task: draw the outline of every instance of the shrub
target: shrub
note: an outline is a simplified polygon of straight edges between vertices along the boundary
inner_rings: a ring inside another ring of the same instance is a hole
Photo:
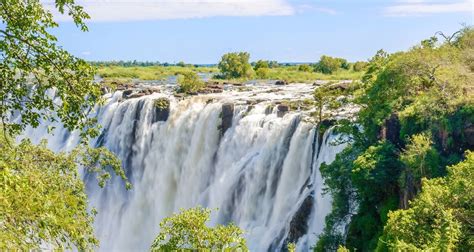
[[[201,89],[205,86],[205,84],[199,77],[195,72],[185,72],[178,75],[178,80],[179,90],[177,91],[184,93],[196,92]]]
[[[260,68],[256,70],[256,74],[257,78],[261,79],[265,79],[268,78],[269,73],[269,69],[267,68]]]
[[[247,251],[246,240],[242,237],[243,231],[232,223],[226,226],[220,225],[210,228],[206,224],[210,219],[211,210],[199,207],[181,211],[180,213],[164,219],[160,224],[160,232],[154,241],[151,248],[152,251],[215,251],[236,251],[240,250]]]
[[[368,62],[360,61],[356,61],[358,62],[355,62],[353,66],[353,70],[357,72],[364,71],[365,71],[368,66]]]
[[[312,69],[310,65],[306,64],[302,64],[304,65],[299,65],[298,67],[298,71],[307,72],[311,72]]]

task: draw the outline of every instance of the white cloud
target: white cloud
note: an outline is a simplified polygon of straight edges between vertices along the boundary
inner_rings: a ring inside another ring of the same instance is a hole
[[[330,8],[322,7],[317,6],[309,4],[302,4],[297,6],[297,11],[300,12],[306,12],[310,11],[319,12],[331,15],[335,15],[339,12],[335,10]]]
[[[80,0],[75,2],[84,7],[86,11],[91,17],[91,21],[128,21],[151,20],[176,19],[183,19],[213,17],[218,16],[280,16],[293,15],[296,11],[294,7],[285,0]],[[53,0],[44,0],[43,3],[62,21],[69,20],[69,17],[59,15],[54,9]]]
[[[398,1],[398,3],[388,7],[384,10],[384,14],[388,16],[412,16],[432,14],[441,13],[450,13],[473,12],[473,0],[461,1],[456,2],[448,1],[437,1],[429,0],[431,1],[417,0],[401,0],[403,1]]]
[[[81,55],[88,56],[92,54],[90,51],[85,51],[81,52]]]

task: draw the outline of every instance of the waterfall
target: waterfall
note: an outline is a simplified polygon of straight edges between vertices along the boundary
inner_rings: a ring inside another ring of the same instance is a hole
[[[298,251],[308,251],[324,228],[324,219],[331,209],[331,197],[322,193],[323,183],[319,170],[320,163],[331,162],[344,146],[331,144],[336,136],[329,131],[320,136],[317,128],[312,122],[307,122],[303,113],[296,111],[280,113],[274,101],[280,99],[311,98],[311,87],[292,85],[284,90],[271,92],[267,90],[238,92],[226,91],[221,94],[202,95],[181,99],[165,93],[156,93],[133,99],[124,99],[121,91],[106,95],[107,101],[103,107],[97,108],[94,115],[102,126],[102,133],[92,144],[106,147],[118,155],[133,186],[133,190],[127,191],[119,178],[113,178],[105,188],[99,188],[96,181],[89,174],[83,174],[91,206],[99,210],[95,220],[95,230],[100,242],[100,251],[147,251],[158,232],[160,220],[183,208],[201,206],[216,209],[211,216],[211,225],[232,222],[244,230],[250,251],[280,250],[289,241],[297,241]],[[46,128],[29,129],[24,133],[35,142],[47,137],[50,148],[54,150],[70,150],[78,141],[77,133],[69,133],[58,124],[51,124],[56,127],[53,135],[48,134]],[[169,100],[169,115],[157,119],[156,99],[163,97]]]

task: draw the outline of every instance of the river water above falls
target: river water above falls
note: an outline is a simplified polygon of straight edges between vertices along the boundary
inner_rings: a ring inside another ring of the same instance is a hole
[[[330,144],[336,136],[328,132],[319,137],[317,127],[306,119],[308,113],[293,109],[287,112],[278,108],[278,101],[311,99],[312,85],[297,84],[285,86],[266,85],[239,90],[227,90],[221,93],[178,98],[164,91],[126,100],[122,91],[106,95],[108,102],[94,114],[103,128],[102,134],[93,144],[106,147],[119,156],[133,186],[132,190],[126,191],[122,180],[115,178],[104,188],[99,188],[93,176],[84,175],[91,206],[99,210],[95,222],[96,233],[100,241],[100,251],[147,251],[158,232],[160,220],[182,208],[188,208],[200,205],[214,209],[211,224],[232,222],[245,230],[249,249],[253,251],[279,250],[287,241],[297,241],[298,250],[307,251],[315,242],[324,225],[324,218],[330,212],[331,198],[322,194],[323,183],[318,169],[322,162],[331,162],[343,147]],[[71,134],[58,125],[49,124],[56,127],[53,136],[47,134],[46,127],[26,130],[26,135],[36,142],[46,137],[52,150],[69,150],[78,142],[77,134]],[[169,102],[169,111],[158,110],[156,100],[164,96]]]

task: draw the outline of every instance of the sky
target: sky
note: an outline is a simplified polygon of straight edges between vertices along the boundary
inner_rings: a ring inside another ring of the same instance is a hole
[[[246,51],[251,54],[251,60],[265,59],[283,62],[316,62],[323,55],[343,57],[351,61],[366,60],[372,56],[381,48],[389,52],[405,50],[440,31],[450,34],[462,28],[463,24],[472,25],[474,21],[474,0],[76,0],[92,17],[87,22],[90,31],[83,33],[67,17],[54,13],[61,26],[52,32],[59,38],[59,44],[76,56],[89,60],[123,60],[156,61],[174,63],[181,61],[196,64],[216,64],[225,52]],[[44,5],[52,10],[51,0],[43,0]]]

